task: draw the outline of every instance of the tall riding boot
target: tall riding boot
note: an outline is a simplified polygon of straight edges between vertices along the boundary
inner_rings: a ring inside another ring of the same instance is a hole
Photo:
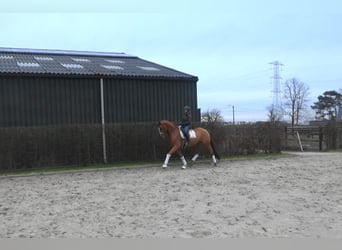
[[[189,136],[187,135],[185,135],[185,141],[184,139],[183,149],[184,149],[188,146],[189,142]]]

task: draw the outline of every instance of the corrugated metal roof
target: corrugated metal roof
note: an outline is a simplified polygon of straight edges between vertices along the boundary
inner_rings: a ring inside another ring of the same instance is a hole
[[[124,53],[116,53],[100,52],[78,51],[50,50],[34,49],[0,48],[0,74],[17,74],[48,75],[70,76],[105,77],[130,77],[177,78],[197,80],[196,76],[188,74],[142,59],[136,56],[129,55]]]

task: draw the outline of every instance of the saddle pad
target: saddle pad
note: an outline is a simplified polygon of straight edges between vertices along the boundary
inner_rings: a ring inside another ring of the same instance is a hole
[[[192,129],[189,130],[189,134],[190,140],[192,138],[196,138],[196,134],[194,130]],[[182,139],[185,139],[185,137],[183,133],[183,132],[179,126],[179,128],[180,134]]]

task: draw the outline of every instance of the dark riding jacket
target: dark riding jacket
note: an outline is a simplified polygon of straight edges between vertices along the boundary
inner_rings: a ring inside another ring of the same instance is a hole
[[[191,117],[192,119],[191,114],[190,112],[186,113],[185,113],[182,118],[181,123],[181,125],[182,127],[191,125]]]
[[[189,131],[191,128],[191,112],[189,111],[183,114],[182,120],[180,125],[186,139],[186,141],[189,141]]]

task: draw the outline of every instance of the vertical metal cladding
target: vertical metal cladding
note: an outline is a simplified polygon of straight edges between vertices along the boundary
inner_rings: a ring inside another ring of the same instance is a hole
[[[72,124],[79,123],[88,124],[100,122],[100,99],[98,83],[98,79],[74,78],[22,77],[6,77],[0,76],[0,126],[4,127],[21,126],[36,126],[58,124]]]
[[[0,127],[25,126],[39,126],[61,124],[101,124],[100,78],[53,77],[21,76],[0,76]],[[161,79],[144,77],[144,78],[103,78],[104,89],[105,123],[148,122],[166,119],[178,122],[181,118],[183,105],[190,105],[193,109],[194,121],[199,121],[199,116],[197,112],[197,93],[196,88],[197,80],[192,81],[179,79]]]
[[[181,119],[182,111],[184,105],[191,105],[194,109],[196,111],[197,107],[196,81],[171,80],[159,79],[105,79],[104,83],[106,123],[137,122],[157,121],[162,119],[166,119],[174,121],[178,121]],[[198,113],[194,112],[194,120],[199,121]]]

